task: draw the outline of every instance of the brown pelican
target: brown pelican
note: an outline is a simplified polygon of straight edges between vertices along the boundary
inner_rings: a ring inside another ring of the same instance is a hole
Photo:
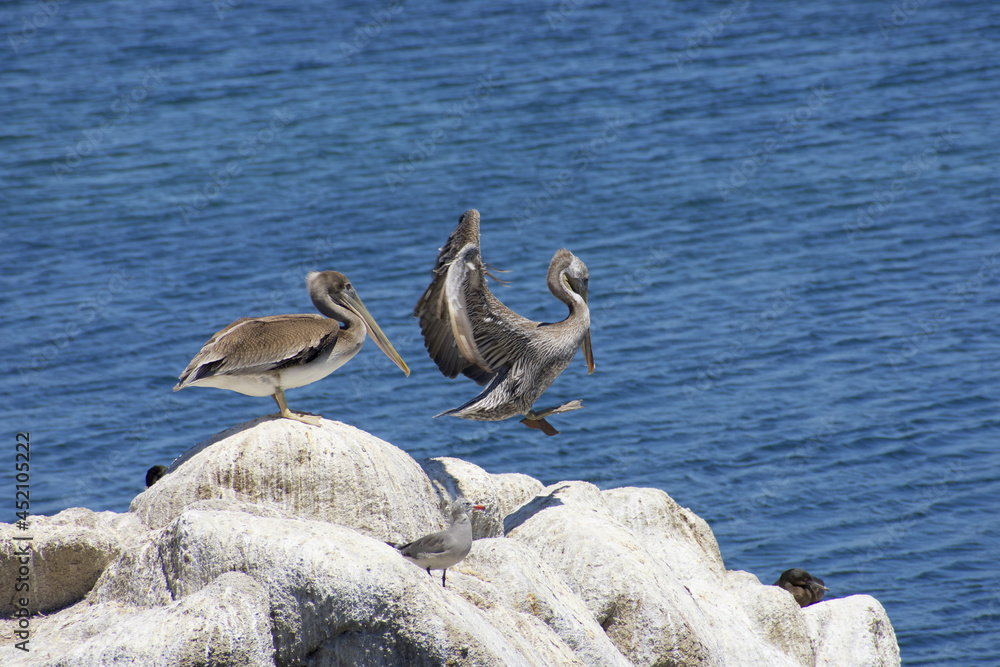
[[[550,415],[580,408],[582,404],[579,400],[535,412],[532,404],[569,364],[578,348],[582,348],[590,374],[594,369],[589,328],[588,291],[588,272],[585,264],[566,249],[557,250],[551,261],[546,282],[553,295],[569,307],[569,316],[560,322],[542,323],[529,320],[510,310],[491,293],[486,284],[487,268],[480,255],[479,212],[468,209],[438,255],[431,283],[418,302],[415,309],[429,354],[444,375],[452,379],[462,373],[486,387],[477,397],[458,407],[440,414],[481,421],[497,421],[524,414],[523,424],[552,436],[558,433],[544,418]]]
[[[793,568],[783,572],[774,585],[782,588],[790,592],[801,607],[808,606],[822,600],[825,592],[829,591],[822,580],[799,568]]]
[[[251,396],[272,396],[280,409],[280,416],[314,425],[320,424],[321,417],[296,413],[289,410],[283,393],[285,389],[303,386],[324,378],[352,358],[360,349],[368,332],[380,349],[409,376],[408,368],[368,312],[347,277],[336,271],[309,272],[306,279],[309,294],[316,308],[327,317],[315,314],[291,314],[239,319],[212,336],[181,374],[174,392],[189,386],[209,386],[227,389]]]

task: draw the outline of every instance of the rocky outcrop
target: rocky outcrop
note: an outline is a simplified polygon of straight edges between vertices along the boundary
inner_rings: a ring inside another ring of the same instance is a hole
[[[119,557],[125,547],[144,533],[142,523],[132,514],[121,515],[110,512],[95,513],[82,508],[71,508],[54,517],[31,517],[28,530],[16,530],[13,525],[0,524],[0,591],[15,593],[17,576],[22,572],[30,591],[28,608],[31,613],[49,613],[80,601],[93,587],[101,574],[109,564]],[[15,612],[14,595],[0,595],[0,619],[9,617]],[[29,542],[32,554],[31,565],[21,570],[22,560],[16,557]],[[31,537],[30,542],[18,538]]]
[[[50,518],[35,517],[33,610],[55,612],[31,617],[32,651],[26,655],[4,640],[0,663],[35,665],[595,665],[897,665],[900,659],[891,624],[877,601],[866,595],[798,607],[791,595],[744,572],[727,571],[708,525],[660,490],[627,488],[603,491],[585,482],[564,482],[547,487],[523,474],[492,475],[469,463],[447,458],[416,462],[400,449],[351,427],[326,420],[319,428],[291,421],[262,419],[230,430],[182,455],[159,482],[136,498],[126,516],[72,509]],[[488,506],[473,516],[475,540],[470,556],[449,571],[447,588],[384,542],[407,540],[447,527],[447,503],[457,494]],[[0,529],[0,585],[17,574],[12,525]],[[15,620],[1,621],[0,636],[13,637]]]

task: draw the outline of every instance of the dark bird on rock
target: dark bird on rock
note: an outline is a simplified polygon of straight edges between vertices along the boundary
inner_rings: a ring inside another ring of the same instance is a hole
[[[174,392],[189,386],[207,386],[227,389],[251,396],[272,396],[279,407],[281,417],[319,426],[321,417],[289,411],[283,390],[306,385],[326,377],[356,355],[368,333],[382,351],[408,375],[410,371],[367,310],[346,276],[336,271],[310,272],[306,278],[309,294],[316,308],[323,314],[294,314],[241,318],[213,335],[183,371]]]
[[[790,592],[801,607],[805,607],[822,600],[825,592],[829,591],[822,580],[799,568],[793,568],[783,572],[774,585],[782,588]]]
[[[146,474],[146,488],[150,487],[165,475],[168,469],[167,466],[161,465],[155,465],[148,470]]]
[[[471,519],[468,513],[472,510],[484,510],[484,505],[474,505],[464,498],[458,498],[451,504],[452,524],[448,529],[427,535],[407,544],[398,545],[390,542],[386,543],[396,548],[405,558],[426,569],[429,575],[432,569],[442,569],[442,585],[446,586],[446,570],[464,559],[471,550],[473,538]]]
[[[590,374],[594,371],[588,302],[589,273],[584,263],[565,248],[558,250],[552,258],[546,277],[550,292],[569,307],[569,315],[563,321],[548,323],[531,321],[510,310],[493,295],[487,286],[486,276],[491,275],[480,254],[479,213],[475,210],[467,210],[439,253],[431,282],[415,307],[428,353],[446,377],[455,378],[460,372],[486,388],[479,395],[459,407],[440,413],[471,420],[498,421],[523,414],[522,423],[551,435],[559,433],[544,418],[583,407],[579,400],[536,411],[532,405],[569,364],[578,348],[582,349]]]

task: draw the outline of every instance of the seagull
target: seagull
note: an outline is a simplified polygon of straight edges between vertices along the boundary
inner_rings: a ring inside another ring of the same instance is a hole
[[[479,395],[460,406],[440,414],[481,421],[498,421],[523,414],[522,423],[552,436],[559,432],[544,419],[551,415],[584,407],[579,400],[536,411],[532,405],[569,364],[579,347],[582,351],[590,374],[594,371],[588,303],[589,274],[586,265],[568,250],[560,248],[553,256],[547,273],[547,284],[551,293],[570,308],[568,316],[562,321],[550,323],[532,321],[510,310],[491,293],[486,284],[486,276],[491,275],[480,254],[480,214],[472,208],[464,213],[437,258],[432,281],[415,307],[427,350],[443,375],[454,379],[460,372],[485,387]]]
[[[356,355],[361,348],[367,333],[387,356],[408,376],[410,371],[367,310],[346,275],[335,271],[309,272],[306,282],[310,296],[316,308],[323,314],[294,314],[241,318],[213,335],[183,371],[174,392],[190,386],[208,386],[221,388],[252,396],[272,396],[279,407],[281,417],[319,426],[322,417],[289,411],[283,390],[306,385],[326,377]]]
[[[430,576],[432,569],[442,569],[442,585],[446,588],[446,570],[464,559],[470,552],[473,539],[471,520],[469,516],[469,510],[485,510],[483,505],[474,505],[464,498],[459,498],[451,503],[452,525],[446,530],[430,534],[409,543],[400,545],[388,542],[386,543],[397,549],[408,560],[426,569]]]
[[[783,572],[778,580],[774,585],[782,588],[790,592],[801,607],[805,607],[820,601],[823,597],[825,592],[829,591],[822,580],[799,568],[793,568]]]

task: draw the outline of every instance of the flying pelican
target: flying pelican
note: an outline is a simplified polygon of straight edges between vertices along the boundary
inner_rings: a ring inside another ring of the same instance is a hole
[[[292,412],[287,405],[283,390],[306,385],[326,377],[349,360],[360,350],[368,332],[380,349],[408,375],[410,371],[366,309],[347,277],[336,271],[309,272],[306,282],[312,302],[325,317],[315,314],[291,314],[239,319],[213,335],[183,371],[174,392],[189,386],[208,386],[221,388],[252,396],[272,396],[280,409],[280,416],[318,426],[322,417]]]
[[[415,309],[429,354],[444,375],[452,379],[461,373],[486,387],[477,397],[458,407],[440,414],[481,421],[497,421],[523,414],[522,423],[551,435],[559,433],[544,419],[549,415],[582,408],[580,400],[538,411],[533,410],[532,405],[572,360],[578,347],[582,349],[589,373],[594,372],[588,303],[588,272],[585,264],[566,249],[559,249],[552,258],[546,282],[553,295],[569,307],[569,316],[560,322],[542,323],[529,320],[508,309],[488,289],[485,277],[489,272],[480,255],[479,211],[467,210],[438,256],[431,283],[418,302]]]

